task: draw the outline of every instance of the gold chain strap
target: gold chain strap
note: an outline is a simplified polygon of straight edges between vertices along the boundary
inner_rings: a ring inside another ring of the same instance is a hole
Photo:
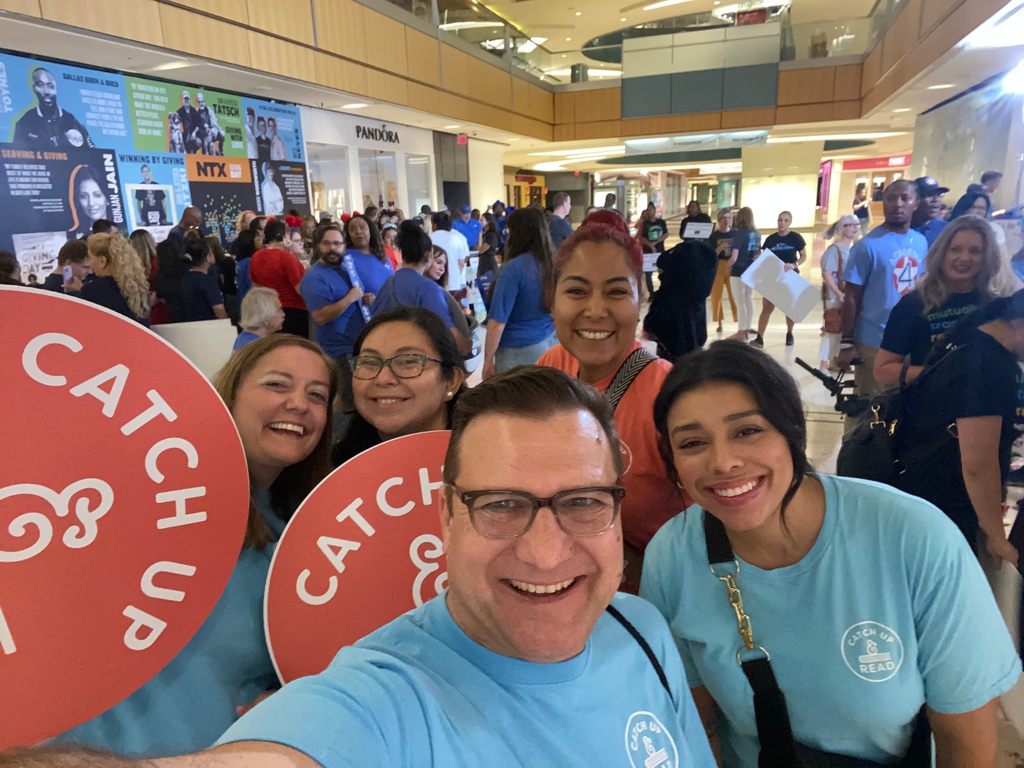
[[[736,581],[739,571],[739,564],[735,559],[733,563],[737,572],[719,576],[712,567],[712,573],[725,584],[727,592],[727,598],[736,615],[738,631],[742,638],[747,651],[753,651],[755,647],[751,622],[750,618],[744,611],[742,596]]]

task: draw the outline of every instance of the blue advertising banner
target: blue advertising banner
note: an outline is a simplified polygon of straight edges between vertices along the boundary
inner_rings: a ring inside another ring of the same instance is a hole
[[[126,234],[138,228],[148,229],[159,243],[189,205],[200,206],[207,229],[225,239],[233,235],[233,223],[239,212],[247,208],[277,216],[293,208],[304,214],[311,212],[299,107],[172,82],[146,79],[0,52],[0,248],[15,252],[26,276],[34,273],[40,281],[55,267],[57,251],[65,240],[89,235],[94,221],[108,218]],[[231,185],[219,184],[189,169],[189,162],[242,169]],[[221,163],[216,156],[242,158],[242,163]]]

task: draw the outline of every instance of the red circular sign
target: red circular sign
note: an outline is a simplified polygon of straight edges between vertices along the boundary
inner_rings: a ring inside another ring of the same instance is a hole
[[[447,583],[447,566],[442,547],[438,503],[442,468],[450,434],[447,430],[409,435],[382,443],[349,460],[325,479],[297,509],[275,550],[268,579],[265,605],[267,641],[280,679],[284,682],[323,671],[341,647],[350,644],[442,592]]]
[[[96,305],[46,291],[0,286],[0,368],[4,373],[4,396],[0,402],[0,590],[0,750],[51,738],[109,709],[147,682],[185,646],[212,610],[236,563],[248,514],[248,477],[244,454],[233,422],[223,402],[195,367],[164,341],[136,323]]]

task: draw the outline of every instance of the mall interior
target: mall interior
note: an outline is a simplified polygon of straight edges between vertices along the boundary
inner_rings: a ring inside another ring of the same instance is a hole
[[[856,214],[861,225],[852,245],[889,226],[887,189],[944,190],[937,218],[956,220],[958,205],[996,172],[998,180],[985,191],[988,219],[1007,271],[1024,278],[1024,0],[387,0],[0,0],[0,250],[13,254],[15,293],[0,288],[0,326],[11,329],[27,317],[9,301],[45,287],[77,297],[62,248],[103,220],[121,235],[149,231],[154,242],[147,329],[175,348],[211,383],[231,360],[242,296],[221,294],[220,312],[193,323],[156,318],[161,292],[154,280],[160,245],[195,230],[235,254],[245,212],[286,221],[302,269],[314,270],[324,232],[313,223],[354,221],[370,208],[385,234],[414,218],[444,255],[433,214],[446,211],[451,220],[497,216],[500,249],[510,241],[505,210],[539,209],[579,229],[594,209],[614,208],[634,238],[646,237],[648,216],[668,253],[709,236],[682,237],[694,201],[711,222],[747,210],[763,241],[784,211],[807,249],[798,290],[815,294],[790,323],[777,311],[756,331],[758,345],[796,381],[806,422],[807,457],[817,472],[834,474],[852,421],[837,405],[838,379],[855,377],[834,355],[854,345],[851,326],[828,328],[827,250],[840,217]],[[461,281],[452,279],[454,250],[440,279],[447,301],[462,302],[470,335],[465,384],[472,390],[492,375],[503,326],[487,313],[500,282],[482,279],[485,241],[478,228]],[[317,333],[332,306],[359,318],[345,290],[381,294],[354,278],[316,310],[303,280],[275,298],[288,324],[297,321],[342,366],[342,393],[360,388],[352,337],[340,353]],[[5,658],[15,659],[11,605],[0,582],[0,748],[27,746],[85,721],[85,714],[4,739],[4,718],[30,711],[17,695],[2,702]],[[1024,683],[997,692],[997,762],[947,760],[939,765],[1024,766]],[[1014,643],[1019,645],[1021,576],[990,558],[979,543],[980,559]],[[695,314],[702,330],[691,350],[724,339],[752,340],[727,303],[716,311],[704,291]],[[668,357],[645,323],[654,290],[667,286],[661,262],[639,295],[638,347]],[[1003,531],[1010,536],[1022,487],[1002,478]],[[80,191],[90,182],[107,207],[95,215]],[[340,406],[332,416],[336,439],[354,426]],[[3,499],[0,487],[0,575],[4,570]],[[758,289],[752,324],[765,306]],[[369,302],[358,302],[369,322]]]

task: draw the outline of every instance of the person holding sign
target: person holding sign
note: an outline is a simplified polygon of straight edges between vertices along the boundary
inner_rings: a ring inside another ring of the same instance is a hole
[[[450,429],[453,410],[463,386],[466,375],[463,358],[452,332],[436,313],[424,308],[400,306],[375,316],[364,328],[355,342],[351,361],[353,397],[355,409],[345,435],[334,447],[332,457],[335,465],[339,465],[367,449],[393,438],[424,431]]]
[[[656,531],[683,507],[677,488],[669,482],[658,452],[656,431],[650,415],[655,394],[672,365],[649,354],[635,338],[639,321],[643,258],[639,243],[631,237],[625,220],[615,211],[597,210],[564,242],[554,263],[553,319],[560,344],[547,351],[538,361],[584,381],[606,395],[612,406],[626,461],[626,470],[623,481],[629,495],[623,505],[623,529],[627,550],[624,589],[637,589],[643,550]]]
[[[722,341],[682,359],[667,378],[654,407],[667,468],[698,504],[665,525],[649,546],[640,594],[654,603],[671,624],[697,706],[714,741],[720,741],[722,766],[930,766],[929,739],[917,716],[924,706],[934,737],[936,766],[996,766],[998,697],[1016,684],[1022,667],[976,557],[952,524],[933,505],[876,483],[817,474],[806,458],[807,429],[799,389],[780,364],[764,353],[737,342]]]
[[[791,230],[792,214],[788,211],[782,211],[778,217],[778,231],[768,236],[763,243],[763,250],[770,250],[783,262],[785,271],[795,270],[799,273],[799,266],[805,262],[807,257],[805,240],[800,234]],[[762,296],[762,309],[758,322],[757,336],[752,343],[755,347],[764,347],[763,335],[766,331],[769,320],[776,306],[766,298]],[[795,341],[793,335],[794,321],[787,316],[786,320],[787,330],[785,346],[793,346]]]
[[[250,510],[243,548],[224,593],[199,631],[172,662],[142,688],[105,713],[59,737],[59,741],[149,758],[183,754],[210,746],[251,704],[278,685],[263,632],[263,595],[273,547],[293,510],[329,472],[332,404],[339,384],[336,366],[311,341],[279,333],[252,343],[235,353],[213,383],[230,410],[244,448],[250,476]],[[88,695],[88,690],[63,694]]]
[[[308,768],[445,767],[581,765],[669,765],[685,768],[712,768],[715,763],[686,685],[685,674],[667,626],[650,604],[617,592],[623,564],[620,506],[624,493],[622,456],[607,402],[586,385],[558,371],[529,366],[498,375],[465,393],[456,410],[440,496],[440,524],[450,582],[446,592],[339,652],[324,673],[291,682],[231,727],[212,751],[160,763],[166,768],[251,766]],[[125,764],[119,757],[61,755],[59,765],[104,768]],[[44,751],[7,759],[17,768],[48,763]]]

